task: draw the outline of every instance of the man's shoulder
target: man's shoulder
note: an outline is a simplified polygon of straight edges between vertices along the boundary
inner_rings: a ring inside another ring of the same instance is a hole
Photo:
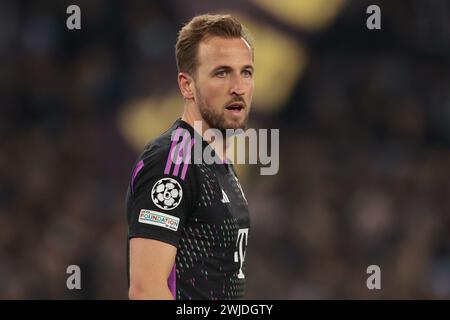
[[[138,160],[145,171],[151,171],[166,175],[178,177],[185,181],[187,173],[189,168],[194,166],[192,161],[194,140],[190,130],[178,120],[166,131],[154,139],[147,143]]]
[[[148,142],[145,146],[140,158],[140,160],[143,160],[144,162],[155,161],[163,160],[163,158],[167,158],[167,156],[170,150],[172,142],[171,139],[172,131],[167,131],[162,134],[156,138]]]
[[[178,120],[174,125],[157,137],[146,144],[140,158],[146,162],[153,161],[166,160],[171,152],[179,151],[180,145],[183,141],[183,138],[187,131],[186,129],[178,125]]]

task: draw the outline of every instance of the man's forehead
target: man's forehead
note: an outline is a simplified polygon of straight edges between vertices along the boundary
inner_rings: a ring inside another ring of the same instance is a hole
[[[251,48],[247,42],[242,38],[226,38],[222,37],[212,36],[213,37],[208,37],[200,42],[199,46],[198,55],[200,64],[203,62],[207,63],[210,62],[217,62],[214,60],[219,59],[232,60],[234,61],[238,59],[247,64],[252,62],[252,52]]]

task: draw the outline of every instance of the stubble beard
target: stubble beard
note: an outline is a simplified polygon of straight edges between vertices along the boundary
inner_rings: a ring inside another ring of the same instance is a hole
[[[200,113],[203,119],[210,128],[217,129],[225,136],[227,129],[232,129],[234,130],[241,129],[245,130],[247,123],[248,118],[248,114],[246,114],[243,120],[238,122],[232,121],[227,121],[224,107],[220,110],[215,110],[215,108],[208,105],[205,101],[200,91],[196,88],[198,100],[197,103]],[[243,112],[247,112],[247,108],[242,111]]]

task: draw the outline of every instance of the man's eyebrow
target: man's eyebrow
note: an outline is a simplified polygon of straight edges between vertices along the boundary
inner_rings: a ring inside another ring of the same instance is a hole
[[[232,67],[225,65],[215,67],[212,71],[212,73],[219,71],[219,70],[228,71],[232,70]],[[253,72],[254,68],[253,65],[246,65],[242,67],[242,70],[251,69]]]
[[[217,72],[215,71],[221,70],[228,71],[232,69],[230,66],[224,65],[220,65],[222,66],[215,67],[212,71],[212,73]]]

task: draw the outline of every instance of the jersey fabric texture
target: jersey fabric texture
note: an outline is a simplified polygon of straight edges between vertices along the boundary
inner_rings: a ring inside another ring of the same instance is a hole
[[[177,252],[175,262],[168,280],[169,287],[175,299],[218,299],[223,300],[244,298],[245,286],[245,257],[249,234],[250,220],[247,201],[240,185],[232,164],[220,162],[210,145],[187,123],[179,118],[166,132],[147,145],[137,161],[131,176],[126,198],[128,229],[128,239],[135,237],[152,239],[164,242],[177,247]],[[207,164],[203,159],[203,153],[211,154],[217,160],[212,164]],[[128,253],[127,273],[129,277],[129,251]]]

